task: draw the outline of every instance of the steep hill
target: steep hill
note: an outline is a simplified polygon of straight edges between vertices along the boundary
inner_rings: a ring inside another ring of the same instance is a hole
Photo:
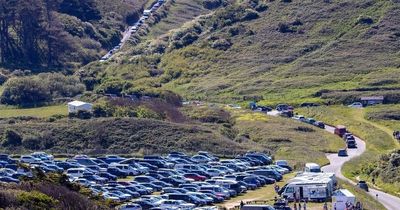
[[[12,69],[27,69],[41,72],[47,70],[62,69],[72,69],[98,59],[103,54],[105,49],[109,49],[118,44],[122,36],[120,32],[124,31],[127,25],[137,20],[147,0],[116,0],[111,2],[104,0],[18,0],[14,1],[2,0],[0,3],[0,66]]]
[[[141,44],[133,46],[114,60],[102,65],[90,65],[84,68],[87,73],[101,78],[116,77],[130,80],[136,86],[143,88],[162,88],[174,90],[187,98],[221,101],[239,101],[244,96],[258,96],[264,98],[264,103],[276,103],[285,101],[296,104],[306,101],[345,102],[362,95],[385,95],[390,103],[399,101],[400,82],[394,78],[400,73],[399,49],[400,45],[400,6],[398,2],[389,0],[379,1],[362,0],[356,1],[265,1],[245,1],[223,2],[224,7],[210,11],[208,15],[199,16],[155,39],[150,39],[160,32],[158,25],[165,25],[164,19],[149,30],[150,37],[144,38]],[[174,4],[171,10],[180,5]]]

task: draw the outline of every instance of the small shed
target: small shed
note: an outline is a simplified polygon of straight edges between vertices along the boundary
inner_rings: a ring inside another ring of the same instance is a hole
[[[93,105],[90,103],[79,101],[73,101],[68,103],[68,112],[71,113],[77,113],[79,111],[86,111],[91,112],[92,110]]]
[[[334,192],[332,196],[332,203],[335,209],[338,210],[343,210],[347,209],[346,206],[346,204],[355,206],[356,204],[356,199],[355,197],[349,190],[345,189],[341,189],[334,191]]]
[[[371,96],[367,97],[361,97],[361,100],[360,101],[363,105],[364,106],[379,104],[382,104],[384,100],[384,96]]]

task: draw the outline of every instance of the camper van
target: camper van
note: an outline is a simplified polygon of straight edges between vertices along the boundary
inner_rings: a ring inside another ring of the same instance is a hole
[[[310,180],[297,181],[291,182],[286,184],[279,192],[282,197],[286,198],[291,201],[295,200],[299,200],[306,199],[312,201],[322,202],[330,199],[332,195],[333,190],[329,182],[333,181],[329,179],[322,179],[320,180],[316,180],[308,181]]]
[[[343,137],[343,136],[347,131],[346,127],[342,125],[337,125],[339,126],[336,126],[334,130],[334,134],[339,135],[337,136]]]
[[[315,163],[306,163],[304,171],[307,172],[320,173],[321,171],[321,169],[319,165]]]

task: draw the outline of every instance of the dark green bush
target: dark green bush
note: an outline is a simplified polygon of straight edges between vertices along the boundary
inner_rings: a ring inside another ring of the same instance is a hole
[[[20,205],[25,207],[31,210],[35,210],[50,209],[54,208],[57,203],[58,202],[51,197],[47,195],[37,191],[31,191],[29,192],[23,192],[18,195],[17,196],[17,200],[20,204]]]
[[[6,129],[3,134],[2,141],[2,145],[5,146],[20,146],[22,142],[22,138],[20,134],[14,130],[10,129]]]
[[[222,2],[222,0],[204,0],[203,3],[203,7],[207,9],[214,9],[220,6],[221,6]]]

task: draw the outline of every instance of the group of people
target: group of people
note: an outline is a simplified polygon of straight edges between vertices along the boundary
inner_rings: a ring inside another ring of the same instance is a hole
[[[400,131],[394,131],[393,133],[393,137],[398,140],[400,141]]]

